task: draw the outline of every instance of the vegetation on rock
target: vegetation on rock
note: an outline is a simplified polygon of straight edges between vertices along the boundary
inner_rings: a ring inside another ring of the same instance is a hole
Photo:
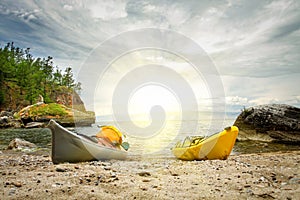
[[[34,105],[23,108],[15,117],[18,118],[23,117],[30,118],[47,116],[60,117],[67,116],[69,112],[68,112],[66,107],[60,104],[52,103],[48,104],[34,104]]]
[[[22,121],[22,122],[25,126],[29,125],[32,122],[42,122],[47,124],[48,123],[50,119],[54,119],[62,125],[67,126],[75,126],[75,124],[80,125],[86,126],[91,124],[95,122],[95,117],[94,112],[91,112],[87,111],[83,112],[78,110],[67,107],[61,104],[53,103],[48,104],[42,103],[38,103],[26,107],[22,109],[17,113],[15,114],[14,118]]]
[[[51,55],[46,58],[34,58],[30,52],[30,48],[24,49],[14,46],[14,43],[9,43],[5,46],[0,48],[0,110],[18,110],[23,107],[29,105],[34,104],[41,94],[45,103],[52,103],[57,101],[56,91],[62,91],[71,93],[81,90],[81,84],[75,82],[71,67],[67,67],[63,73],[58,66],[54,67]]]
[[[81,89],[81,83],[75,81],[73,77],[72,68],[68,66],[63,72],[58,66],[54,67],[51,55],[46,58],[34,58],[30,52],[30,48],[24,49],[14,46],[14,43],[8,43],[3,47],[0,46],[0,111],[4,112],[11,113],[11,116],[1,115],[0,120],[0,128],[26,126],[27,123],[34,122],[38,122],[47,123],[50,119],[54,119],[62,124],[69,126],[74,126],[75,124],[89,125],[95,122],[95,116],[94,112],[86,111],[84,104],[78,93]],[[15,113],[13,118],[12,113]]]

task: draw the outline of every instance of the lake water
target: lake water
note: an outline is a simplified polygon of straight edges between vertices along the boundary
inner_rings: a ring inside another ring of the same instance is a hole
[[[194,125],[194,121],[183,122],[177,121],[169,121],[165,123],[163,128],[156,127],[152,128],[157,130],[154,134],[150,135],[136,132],[134,130],[130,133],[124,131],[131,122],[121,122],[117,123],[110,121],[94,124],[90,127],[82,127],[70,128],[72,131],[88,135],[95,135],[99,130],[98,125],[116,125],[126,136],[125,141],[130,142],[130,156],[137,158],[175,158],[171,153],[170,148],[179,140],[183,140],[186,136],[197,135],[210,135],[221,130],[215,130],[211,127],[211,123],[209,120],[203,121],[197,123],[196,131],[192,131],[190,127]],[[0,149],[6,148],[10,141],[16,137],[24,139],[50,151],[51,147],[51,133],[49,129],[45,128],[39,128],[35,129],[0,129]],[[265,152],[285,151],[294,150],[299,150],[299,146],[295,145],[290,145],[252,141],[247,141],[243,142],[236,142],[232,154],[256,153]],[[228,119],[226,120],[220,120],[219,123],[224,127],[232,125],[235,119]],[[148,122],[141,121],[134,123],[139,127],[147,127]]]

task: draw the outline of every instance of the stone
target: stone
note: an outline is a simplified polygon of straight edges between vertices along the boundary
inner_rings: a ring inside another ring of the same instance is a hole
[[[16,138],[12,140],[9,144],[7,148],[7,149],[20,150],[35,149],[38,147],[34,144],[25,140],[18,138]]]
[[[0,128],[20,128],[21,126],[21,124],[19,120],[14,119],[13,114],[11,112],[5,111],[1,111],[0,116]]]
[[[141,171],[143,172],[136,173],[140,176],[147,177],[147,176],[151,176],[151,173],[146,171]]]
[[[12,184],[16,187],[21,187],[22,185],[23,184],[19,182],[15,182]]]
[[[11,188],[9,192],[9,196],[11,196],[15,194],[16,193],[16,189],[15,188]]]
[[[5,117],[3,116],[9,117],[13,117],[13,114],[11,112],[7,111],[1,111],[0,113],[0,117]]]
[[[30,122],[26,124],[25,128],[41,128],[45,127],[45,124],[41,122]]]
[[[66,172],[67,170],[63,168],[57,167],[56,170],[58,172]]]
[[[293,144],[300,144],[300,108],[294,107],[289,105],[281,104],[269,104],[267,105],[262,105],[249,108],[243,110],[234,123],[239,129],[239,133],[238,138],[239,141],[248,140],[255,140],[269,142],[273,142]]]
[[[9,118],[6,116],[2,116],[4,117],[0,117],[0,122],[1,124],[5,124],[9,123]]]
[[[294,177],[289,179],[289,184],[300,184],[300,178]]]

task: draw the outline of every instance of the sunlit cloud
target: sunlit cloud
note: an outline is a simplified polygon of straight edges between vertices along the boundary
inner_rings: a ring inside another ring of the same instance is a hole
[[[247,105],[248,103],[248,99],[244,97],[234,96],[229,96],[227,97],[226,98],[226,104],[231,105]]]
[[[134,1],[130,0],[118,1],[55,0],[51,1],[16,1],[2,0],[0,4],[0,45],[13,41],[18,46],[25,48],[30,47],[34,56],[53,56],[55,64],[62,67],[72,66],[75,75],[80,73],[80,67],[90,54],[90,52],[106,40],[116,35],[127,31],[150,27],[155,28],[169,29],[190,38],[203,48],[216,66],[222,78],[228,111],[231,110],[239,111],[241,107],[270,103],[288,103],[299,107],[300,81],[300,70],[299,66],[300,56],[300,2],[295,0],[259,1],[224,1],[220,2],[206,1]],[[113,67],[106,75],[106,87],[101,90],[107,94],[103,99],[83,91],[81,95],[84,100],[94,98],[97,105],[93,105],[87,100],[87,108],[95,110],[99,113],[111,113],[111,97],[114,85],[133,65],[138,66],[151,62],[167,66],[175,70],[188,81],[196,95],[200,107],[207,110],[212,110],[209,90],[202,79],[193,70],[188,64],[177,59],[169,59],[166,55],[148,54],[139,55],[137,53],[135,58],[127,57],[122,64]],[[107,48],[107,54],[117,48],[122,48],[121,43]],[[131,99],[136,104],[142,91]],[[164,94],[167,101],[174,102]],[[91,86],[83,84],[83,89]]]

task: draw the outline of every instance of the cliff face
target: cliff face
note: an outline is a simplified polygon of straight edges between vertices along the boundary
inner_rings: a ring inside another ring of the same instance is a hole
[[[84,103],[78,94],[78,93],[65,87],[62,86],[57,89],[52,91],[49,95],[50,99],[44,100],[42,102],[46,101],[46,103],[56,103],[81,111],[85,112],[86,110],[84,104]],[[5,95],[5,101],[0,104],[0,112],[3,111],[19,112],[22,108],[32,104],[27,100],[25,98],[26,94],[23,94],[18,87],[19,86],[13,85],[5,85],[7,86],[3,88]],[[40,97],[38,97],[33,103],[33,104],[37,103],[41,101]],[[41,97],[44,98],[46,97]]]
[[[263,105],[249,108],[244,110],[237,118],[234,125],[239,127],[240,132],[238,138],[240,140],[258,140],[274,142],[287,143],[300,144],[300,108],[295,107],[283,104],[271,104],[269,105]]]
[[[52,92],[51,97],[52,100],[55,100],[55,103],[61,104],[70,108],[72,108],[79,111],[86,112],[86,110],[84,104],[84,103],[78,94],[78,93],[75,92],[63,87],[59,88],[61,89]]]

